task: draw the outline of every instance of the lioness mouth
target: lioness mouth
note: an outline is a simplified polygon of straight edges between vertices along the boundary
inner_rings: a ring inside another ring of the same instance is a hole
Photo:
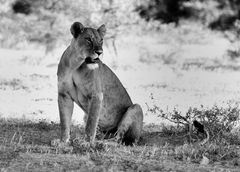
[[[98,58],[92,59],[91,57],[87,57],[85,60],[85,62],[88,64],[95,63],[100,59]]]

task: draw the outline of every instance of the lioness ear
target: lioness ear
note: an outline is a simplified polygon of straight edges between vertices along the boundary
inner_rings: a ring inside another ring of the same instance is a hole
[[[71,27],[70,30],[74,38],[77,38],[78,35],[83,32],[84,28],[84,26],[79,22],[74,22]]]
[[[106,28],[104,24],[100,26],[97,30],[102,37],[104,37],[106,33]]]

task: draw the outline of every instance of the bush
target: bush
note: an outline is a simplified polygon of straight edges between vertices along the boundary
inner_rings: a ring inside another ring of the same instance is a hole
[[[192,108],[190,107],[185,115],[181,114],[177,109],[174,109],[173,112],[165,112],[156,105],[148,110],[161,118],[165,119],[177,125],[177,129],[175,131],[183,132],[182,131],[192,132],[191,130],[192,122],[195,120],[200,122],[208,132],[211,142],[215,143],[228,144],[240,144],[240,132],[232,132],[238,127],[237,125],[239,121],[239,112],[240,114],[239,104],[228,104],[228,107],[225,108],[216,106],[216,105],[210,108],[204,108],[202,105],[201,108]],[[179,126],[181,126],[182,130],[179,129]],[[189,133],[192,134],[194,133]]]
[[[16,13],[22,13],[27,15],[30,14],[31,10],[31,5],[29,1],[27,0],[18,0],[14,2],[12,6],[13,11]]]
[[[77,0],[79,1],[71,0],[65,0],[61,1],[51,0],[16,0],[12,3],[6,0],[1,0],[2,4],[4,4],[4,11],[0,9],[0,14],[1,18],[0,23],[1,26],[0,31],[0,46],[6,48],[25,47],[21,44],[35,43],[48,46],[62,44],[68,42],[70,38],[69,29],[71,24],[75,21],[80,21],[86,26],[97,27],[102,24],[106,24],[108,29],[106,39],[115,39],[120,34],[127,31],[126,27],[132,26],[139,19],[138,15],[133,12],[135,1],[130,1],[124,0],[120,2],[108,0],[99,1],[95,0],[91,1]]]
[[[188,8],[187,8],[182,4],[187,1],[189,0],[150,0],[141,5],[136,8],[136,11],[138,11],[140,16],[144,18],[148,21],[152,19],[155,20],[160,20],[164,23],[169,23],[173,22],[178,23],[179,19],[183,17],[185,17],[185,18],[190,16],[190,12]]]
[[[240,19],[240,1],[236,0],[177,0],[150,0],[148,1],[144,1],[136,7],[136,11],[138,12],[140,16],[148,21],[153,20],[159,20],[165,23],[174,23],[178,24],[180,19],[196,19],[207,25],[211,29],[223,31],[228,30],[238,30],[234,25],[236,21]]]

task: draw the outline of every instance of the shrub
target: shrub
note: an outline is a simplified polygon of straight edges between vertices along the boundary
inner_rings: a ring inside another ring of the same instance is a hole
[[[31,13],[31,5],[29,1],[27,0],[19,0],[15,1],[12,5],[12,8],[15,13],[22,13],[27,15]]]
[[[136,23],[139,17],[133,11],[134,5],[137,0],[133,1],[122,0],[121,2],[108,0],[97,1],[97,0],[90,1],[78,0],[79,1],[71,0],[64,0],[60,1],[52,0],[15,0],[12,2],[5,0],[0,1],[4,6],[0,12],[1,19],[0,24],[2,27],[0,29],[0,46],[7,48],[24,48],[25,44],[33,43],[39,45],[44,45],[48,49],[54,48],[52,45],[58,46],[58,44],[64,44],[69,41],[70,37],[69,30],[71,24],[75,21],[80,21],[86,26],[96,27],[106,23],[108,30],[105,40],[115,40],[117,36],[126,31],[128,27]],[[111,43],[115,46],[115,42]]]
[[[148,110],[161,118],[165,119],[175,124],[175,128],[181,126],[182,126],[182,130],[177,129],[176,131],[180,132],[185,131],[191,132],[192,121],[196,120],[200,122],[208,132],[211,142],[215,143],[228,144],[240,144],[240,136],[239,138],[240,132],[233,132],[233,130],[240,126],[237,126],[239,119],[239,115],[240,111],[238,103],[234,104],[228,104],[227,108],[222,107],[214,106],[210,108],[206,108],[202,106],[199,108],[189,108],[186,114],[183,114],[175,108],[172,112],[165,112],[156,105]]]
[[[189,12],[188,8],[184,7],[183,3],[189,0],[157,0],[151,1],[151,0],[144,3],[136,8],[136,11],[138,11],[140,16],[144,18],[148,21],[152,19],[155,20],[160,20],[164,23],[168,23],[173,22],[178,23],[178,20],[183,17],[189,17],[190,15],[190,10]]]

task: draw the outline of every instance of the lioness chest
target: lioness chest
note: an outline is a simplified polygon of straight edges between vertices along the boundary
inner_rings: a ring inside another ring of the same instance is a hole
[[[83,110],[87,115],[88,113],[89,106],[92,96],[95,94],[102,93],[103,97],[101,104],[101,108],[99,116],[99,121],[98,126],[103,130],[110,130],[116,127],[124,114],[126,112],[127,108],[131,106],[132,102],[126,90],[121,83],[114,73],[105,65],[100,62],[98,63],[99,67],[93,70],[89,69],[85,63],[78,68],[77,70],[73,71],[72,78],[72,87],[73,91],[71,93],[74,100]]]

